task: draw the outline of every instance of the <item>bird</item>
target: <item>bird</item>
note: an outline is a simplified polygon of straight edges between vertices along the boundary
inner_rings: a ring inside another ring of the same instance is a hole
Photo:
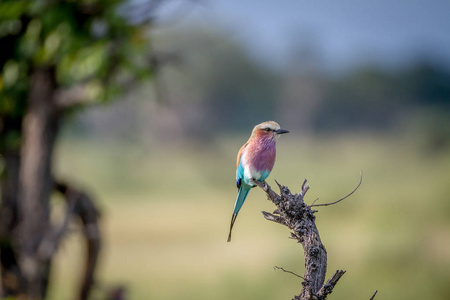
[[[276,142],[281,134],[287,133],[290,131],[281,128],[279,124],[273,121],[266,121],[255,126],[252,131],[250,138],[240,149],[237,156],[236,169],[236,183],[238,190],[238,194],[235,203],[233,212],[227,241],[230,242],[232,230],[238,214],[248,195],[250,189],[256,186],[255,181],[263,182],[269,175],[274,165],[276,156]]]

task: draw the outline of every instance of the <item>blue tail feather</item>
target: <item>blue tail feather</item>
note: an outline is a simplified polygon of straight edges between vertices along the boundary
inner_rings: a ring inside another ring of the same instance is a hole
[[[239,190],[235,204],[233,213],[231,221],[229,234],[228,239],[227,241],[230,242],[231,240],[231,235],[232,229],[238,214],[247,197],[249,192],[252,187],[243,183],[239,186]]]

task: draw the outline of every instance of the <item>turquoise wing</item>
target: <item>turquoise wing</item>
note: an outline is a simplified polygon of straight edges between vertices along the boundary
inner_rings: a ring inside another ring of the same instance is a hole
[[[241,185],[242,181],[244,177],[244,169],[242,165],[242,162],[241,162],[238,167],[236,171],[236,178],[237,182],[236,183],[238,189]]]

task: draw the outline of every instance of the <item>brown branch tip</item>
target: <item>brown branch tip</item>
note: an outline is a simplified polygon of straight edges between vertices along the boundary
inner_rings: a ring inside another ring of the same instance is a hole
[[[291,271],[287,270],[284,269],[284,268],[276,266],[274,266],[274,270],[278,270],[277,269],[284,271],[283,272],[289,273],[306,281],[308,280],[302,276],[299,275]]]
[[[362,183],[363,173],[361,169],[360,174],[360,179],[358,184],[354,190],[344,197],[336,201],[330,203],[318,204],[314,204],[315,202],[308,207],[313,207],[326,206],[333,205],[338,203],[344,200],[350,196],[355,192],[356,192]]]

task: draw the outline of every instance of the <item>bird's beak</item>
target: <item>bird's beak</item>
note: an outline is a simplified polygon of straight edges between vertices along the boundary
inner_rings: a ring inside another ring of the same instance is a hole
[[[290,133],[288,132],[290,131],[283,129],[279,129],[275,131],[275,133],[280,134]]]

